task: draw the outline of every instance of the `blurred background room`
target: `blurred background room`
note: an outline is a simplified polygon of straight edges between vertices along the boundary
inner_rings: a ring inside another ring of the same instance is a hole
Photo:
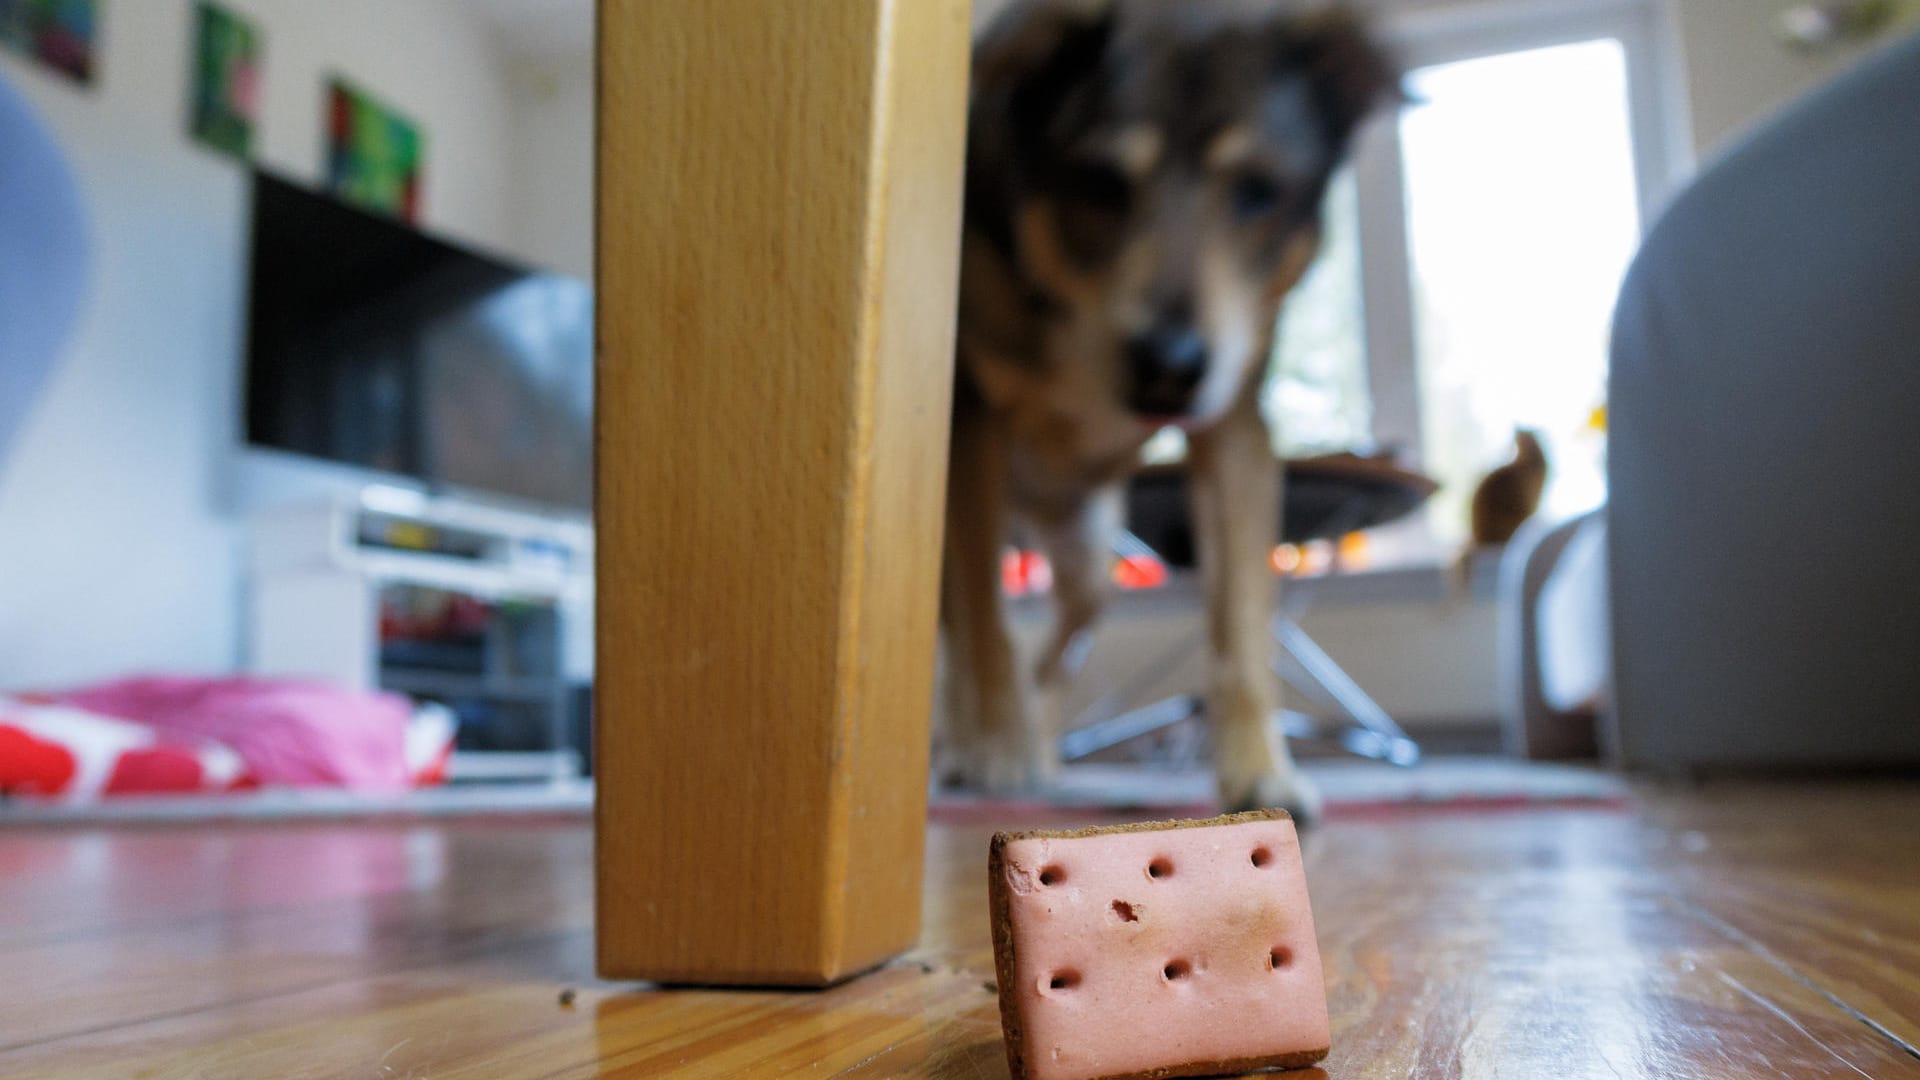
[[[37,1075],[1003,1075],[982,869],[991,829],[1036,823],[1211,815],[1207,617],[1186,500],[1188,445],[1160,430],[1127,491],[1108,604],[1063,704],[1063,766],[1049,785],[989,795],[953,784],[936,706],[927,829],[915,752],[848,762],[845,716],[872,701],[822,692],[803,754],[737,716],[651,715],[749,762],[693,788],[771,824],[765,833],[629,861],[626,894],[606,888],[608,858],[711,807],[671,784],[640,814],[606,810],[657,761],[611,746],[595,829],[594,698],[597,670],[628,692],[606,697],[639,708],[648,648],[596,657],[596,593],[611,612],[637,572],[595,582],[595,319],[640,301],[596,292],[596,167],[626,210],[678,172],[595,151],[599,24],[669,56],[681,23],[750,31],[759,0],[0,0],[0,1074]],[[1319,260],[1286,301],[1260,395],[1284,468],[1281,541],[1269,552],[1274,674],[1287,685],[1277,726],[1327,805],[1306,839],[1334,1055],[1312,1076],[1920,1076],[1920,0],[1355,0],[1406,68],[1404,106],[1366,124],[1325,205]],[[889,875],[916,946],[854,981],[817,993],[713,992],[596,979],[595,924],[650,927],[651,888],[685,897],[735,880],[764,898],[755,927],[859,937],[851,864]],[[698,544],[742,522],[601,477],[603,555],[675,525]],[[1015,534],[1002,554],[1015,639],[1036,653],[1049,630],[1052,569]],[[751,43],[813,89],[847,45],[825,31]],[[775,529],[751,550],[764,568],[822,573]],[[908,780],[872,806],[847,794],[846,775]],[[784,660],[721,654],[717,677],[757,678]],[[958,103],[964,22],[943,8]],[[868,656],[820,648],[831,683]],[[730,284],[753,290],[785,272],[752,264]],[[777,780],[817,767],[813,804]],[[659,88],[614,66],[627,100]],[[1006,0],[973,0],[976,33]]]
[[[402,799],[422,785],[459,805],[587,806],[593,654],[591,489],[594,27],[590,0],[362,3],[10,0],[0,6],[10,188],[0,279],[12,294],[0,456],[0,715],[92,741],[85,783],[8,764],[6,814],[96,811],[154,781],[109,783],[113,752],[155,738],[212,755],[201,793],[234,808]],[[1374,126],[1329,195],[1324,254],[1287,305],[1264,396],[1291,480],[1288,537],[1271,561],[1287,587],[1285,660],[1296,667],[1295,730],[1319,734],[1332,758],[1605,759],[1663,772],[1726,764],[1722,733],[1673,744],[1618,715],[1613,641],[1610,574],[1645,556],[1607,545],[1611,483],[1662,484],[1643,459],[1609,468],[1611,328],[1622,280],[1644,236],[1688,179],[1796,100],[1899,36],[1915,5],[1741,0],[1376,0],[1383,31],[1407,63],[1411,105]],[[1199,617],[1184,510],[1147,476],[1134,489],[1131,535],[1116,546],[1114,615],[1103,624],[1068,712],[1085,731],[1068,756],[1176,768],[1207,753],[1189,704],[1200,680]],[[1028,639],[1044,628],[1044,561],[1010,550],[1006,580]],[[1805,565],[1860,570],[1823,547],[1782,537],[1745,540]],[[1184,446],[1170,429],[1147,454],[1176,477]],[[1785,734],[1760,765],[1817,763]],[[1505,795],[1521,774],[1480,772],[1466,788]],[[121,799],[124,814],[211,804]],[[1401,798],[1406,778],[1364,792]]]

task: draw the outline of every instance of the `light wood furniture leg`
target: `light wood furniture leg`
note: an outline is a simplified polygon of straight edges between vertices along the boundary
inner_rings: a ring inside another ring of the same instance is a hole
[[[707,983],[827,985],[911,946],[919,934],[929,720],[949,418],[969,34],[967,0],[602,0],[599,13],[597,908],[598,965],[604,976]]]

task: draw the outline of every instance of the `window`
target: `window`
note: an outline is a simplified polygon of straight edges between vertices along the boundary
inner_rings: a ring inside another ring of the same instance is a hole
[[[1552,468],[1542,510],[1559,518],[1597,505],[1605,496],[1602,437],[1589,421],[1605,401],[1608,335],[1614,300],[1640,233],[1624,49],[1618,40],[1600,39],[1440,64],[1414,71],[1407,80],[1416,102],[1399,120],[1425,470],[1442,482],[1429,524],[1443,543],[1465,537],[1468,501],[1480,476],[1509,457],[1516,428],[1540,431]]]
[[[1372,412],[1367,383],[1365,316],[1360,273],[1358,192],[1351,170],[1343,170],[1331,183],[1324,206],[1322,247],[1315,264],[1287,299],[1279,320],[1275,348],[1262,400],[1270,420],[1276,452],[1286,456],[1363,449],[1372,445]]]

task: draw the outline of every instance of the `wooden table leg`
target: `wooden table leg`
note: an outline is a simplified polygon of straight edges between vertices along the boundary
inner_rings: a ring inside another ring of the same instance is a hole
[[[956,292],[969,32],[968,0],[603,0],[599,6],[597,879],[599,968],[606,977],[711,983],[821,985],[866,969],[914,943],[919,931],[928,739]]]

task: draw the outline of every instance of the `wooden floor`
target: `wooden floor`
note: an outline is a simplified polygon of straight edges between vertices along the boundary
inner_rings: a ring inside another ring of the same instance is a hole
[[[826,993],[665,991],[597,983],[590,976],[590,834],[583,825],[495,823],[0,831],[0,1077],[169,1077],[1006,1076],[992,994],[984,898],[985,829],[935,828],[923,948],[878,972]],[[1333,1053],[1317,1077],[1920,1077],[1920,785],[1708,787],[1686,794],[1645,790],[1633,807],[1403,814],[1330,824],[1308,838],[1308,868],[1334,1017]]]

